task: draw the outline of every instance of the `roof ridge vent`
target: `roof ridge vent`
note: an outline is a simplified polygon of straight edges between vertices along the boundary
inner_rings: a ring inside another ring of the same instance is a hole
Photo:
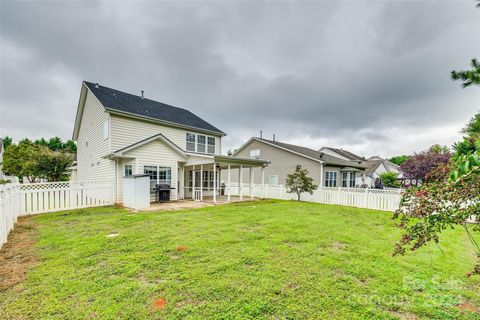
[[[141,99],[144,99],[144,90],[141,90]]]

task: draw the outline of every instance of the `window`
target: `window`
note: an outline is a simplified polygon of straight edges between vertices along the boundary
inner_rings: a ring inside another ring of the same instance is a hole
[[[269,184],[276,185],[278,184],[278,175],[270,175],[269,178]]]
[[[159,167],[158,172],[158,183],[161,184],[171,184],[171,168],[169,167]]]
[[[350,184],[349,186],[353,188],[354,186],[355,188],[356,174],[355,172],[351,172],[350,175]]]
[[[186,150],[189,151],[195,152],[196,151],[195,146],[195,135],[191,133],[186,133]]]
[[[104,120],[103,125],[103,136],[104,140],[108,139],[109,137],[109,120],[108,118]]]
[[[253,159],[260,159],[260,149],[252,149],[254,150],[250,150],[250,158]]]
[[[150,180],[156,182],[157,180],[157,167],[155,166],[145,166],[144,169],[144,174],[148,174],[150,176]]]
[[[125,177],[132,176],[133,172],[132,167],[132,165],[125,165],[124,169],[124,173]]]
[[[325,186],[328,187],[336,187],[337,185],[337,172],[335,172],[327,171],[325,174]]]
[[[211,137],[208,137],[208,148],[207,152],[210,154],[215,154],[215,138]]]
[[[348,172],[342,172],[342,187],[347,187],[348,185],[349,180],[348,179]]]
[[[197,138],[197,152],[204,153],[205,153],[205,149],[206,137],[202,135],[198,135]]]

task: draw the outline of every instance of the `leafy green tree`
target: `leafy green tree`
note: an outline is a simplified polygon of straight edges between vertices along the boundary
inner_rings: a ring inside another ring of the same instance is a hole
[[[398,187],[399,185],[399,183],[397,179],[397,175],[393,172],[385,172],[380,175],[380,179],[385,187]]]
[[[77,150],[77,146],[74,141],[70,140],[68,140],[63,144],[63,148],[62,148],[64,152],[69,152],[67,153],[75,154]]]
[[[300,197],[302,193],[307,192],[311,194],[319,187],[313,183],[313,178],[309,177],[307,169],[303,169],[301,165],[297,165],[294,173],[287,175],[286,181],[287,193],[297,193],[297,201],[300,201]]]
[[[401,155],[399,156],[395,156],[387,160],[395,164],[400,165],[406,161],[411,157],[406,155]]]
[[[3,143],[4,149],[5,149],[12,144],[12,138],[8,136],[5,136],[3,139]]]
[[[478,259],[477,263],[469,275],[476,274],[480,275],[480,246],[472,233],[480,231],[480,225],[470,223],[471,220],[478,220],[480,216],[480,117],[478,112],[462,131],[466,135],[463,141],[454,145],[455,154],[452,161],[437,166],[426,176],[425,183],[419,187],[412,188],[406,191],[402,197],[400,207],[395,213],[394,218],[401,218],[400,228],[405,232],[395,247],[394,254],[404,254],[407,248],[414,251],[432,242],[438,244],[440,240],[439,235],[448,228],[460,227],[464,229],[475,249]],[[451,76],[452,80],[462,80],[464,88],[473,85],[480,85],[480,66],[476,59],[472,59],[473,70],[460,72],[452,71]]]
[[[55,151],[59,151],[63,150],[63,143],[62,139],[58,137],[53,137],[55,138],[50,138],[48,141],[48,146],[50,150]]]
[[[65,181],[69,179],[69,168],[72,164],[73,160],[73,156],[69,153],[58,151],[52,151],[44,147],[41,152],[38,159],[38,172],[41,177],[46,179],[50,182],[57,181]]]
[[[35,182],[39,176],[38,165],[38,159],[40,152],[40,146],[33,144],[29,139],[23,139],[18,145],[12,144],[6,149],[3,158],[3,170],[7,173],[19,177],[19,180],[26,176],[30,183],[31,182]]]

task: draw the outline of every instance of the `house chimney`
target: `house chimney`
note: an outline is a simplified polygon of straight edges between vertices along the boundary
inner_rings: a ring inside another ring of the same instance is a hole
[[[143,100],[144,96],[144,90],[141,90],[141,97]]]
[[[273,134],[273,142],[275,142],[275,134]]]
[[[263,133],[264,132],[260,131],[260,139],[264,138],[263,137]]]

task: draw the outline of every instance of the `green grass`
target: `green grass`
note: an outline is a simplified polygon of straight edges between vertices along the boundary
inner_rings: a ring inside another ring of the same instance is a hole
[[[0,293],[0,313],[2,318],[61,319],[355,319],[458,319],[478,319],[479,314],[460,312],[456,305],[466,302],[480,306],[480,278],[464,276],[473,265],[473,250],[462,230],[451,230],[445,233],[441,243],[444,255],[435,245],[404,257],[391,257],[393,245],[400,235],[391,218],[391,213],[345,207],[283,201],[265,201],[218,206],[186,211],[131,213],[126,210],[111,208],[95,208],[34,216],[38,231],[35,251],[41,261],[29,271],[26,281]],[[166,307],[158,311],[152,307],[157,298],[167,299]],[[183,253],[175,250],[180,244],[188,247]],[[109,233],[118,233],[118,237],[106,238]]]

